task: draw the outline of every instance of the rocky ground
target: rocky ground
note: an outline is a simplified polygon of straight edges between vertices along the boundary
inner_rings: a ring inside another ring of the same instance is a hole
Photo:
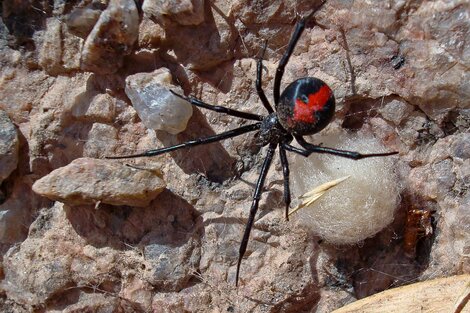
[[[1,8],[0,33],[0,309],[9,312],[329,312],[355,300],[399,285],[470,272],[470,68],[470,4],[469,0],[403,1],[328,0],[309,22],[286,69],[282,86],[303,76],[319,77],[331,86],[337,100],[337,114],[326,132],[342,131],[376,137],[388,151],[399,151],[395,166],[400,192],[393,222],[375,236],[351,245],[334,245],[284,217],[282,170],[277,153],[266,184],[237,289],[234,282],[238,251],[253,191],[266,152],[251,134],[150,158],[107,160],[103,157],[130,154],[179,143],[249,124],[245,120],[198,108],[186,109],[183,116],[162,110],[185,125],[158,130],[147,129],[136,102],[147,103],[146,87],[135,82],[170,85],[207,102],[258,114],[266,114],[255,90],[256,58],[267,40],[263,74],[265,95],[271,100],[275,72],[297,20],[313,10],[320,1],[302,0],[251,1],[54,0],[3,0]]]

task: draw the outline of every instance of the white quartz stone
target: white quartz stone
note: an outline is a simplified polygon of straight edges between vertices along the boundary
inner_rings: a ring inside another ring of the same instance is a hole
[[[171,84],[172,80],[172,76],[167,69],[162,68],[150,73],[140,73],[127,77],[125,91],[142,121],[146,127],[158,130],[163,130],[172,134],[177,134],[181,132],[186,128],[188,120],[192,115],[192,106],[186,101],[172,94],[170,90],[182,94],[182,89]]]

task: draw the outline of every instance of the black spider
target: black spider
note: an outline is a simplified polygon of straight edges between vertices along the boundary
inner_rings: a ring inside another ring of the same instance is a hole
[[[289,170],[286,150],[308,157],[312,153],[323,153],[336,155],[356,160],[371,157],[395,155],[397,152],[366,154],[350,151],[336,149],[310,144],[302,136],[315,134],[324,128],[334,116],[335,102],[333,91],[320,79],[311,77],[301,78],[291,83],[280,95],[280,86],[285,67],[305,27],[306,21],[327,1],[323,1],[312,13],[298,21],[291,39],[276,71],[273,94],[276,112],[271,106],[262,88],[262,58],[257,58],[257,66],[256,89],[262,103],[269,114],[265,116],[235,110],[219,106],[210,105],[198,99],[183,96],[172,92],[177,96],[188,101],[195,106],[241,118],[258,121],[256,123],[244,126],[211,136],[192,140],[184,143],[164,148],[146,151],[142,153],[133,155],[108,157],[108,159],[116,159],[155,156],[179,149],[210,143],[237,136],[257,130],[259,138],[258,143],[262,146],[268,146],[267,153],[255,189],[249,216],[242,239],[240,247],[236,273],[236,286],[238,282],[241,262],[245,253],[259,203],[263,186],[276,149],[279,146],[280,160],[283,167],[285,214],[287,220],[291,199],[289,185]],[[298,148],[290,144],[294,138],[302,148]]]

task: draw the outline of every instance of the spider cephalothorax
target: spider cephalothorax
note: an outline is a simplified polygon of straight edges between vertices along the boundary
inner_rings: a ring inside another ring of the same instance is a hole
[[[324,82],[317,78],[310,77],[298,79],[289,85],[281,95],[280,86],[285,67],[305,27],[306,21],[327,1],[323,1],[320,5],[307,16],[299,20],[285,52],[277,68],[274,83],[273,95],[276,111],[274,111],[262,88],[262,58],[257,59],[256,89],[262,103],[268,113],[266,116],[235,110],[205,103],[198,99],[181,95],[174,93],[175,95],[188,101],[195,106],[241,118],[255,121],[257,122],[205,138],[199,138],[173,146],[146,151],[139,154],[108,157],[110,159],[116,159],[154,156],[183,148],[210,143],[237,136],[254,131],[258,131],[257,143],[262,146],[268,146],[266,154],[255,189],[250,211],[240,246],[236,274],[236,284],[238,285],[240,266],[247,247],[250,234],[258,208],[262,189],[276,150],[278,149],[284,177],[284,192],[285,214],[287,220],[289,207],[291,200],[289,182],[289,168],[286,150],[307,157],[313,153],[323,153],[336,155],[357,160],[363,158],[392,155],[398,152],[367,154],[324,147],[308,143],[302,136],[315,134],[324,128],[332,119],[335,107],[335,100],[332,90]],[[302,148],[295,147],[290,144],[294,138]]]
[[[260,129],[257,135],[257,142],[260,146],[264,146],[274,142],[280,143],[283,142],[291,142],[293,138],[281,125],[277,113],[273,112],[264,118],[261,124]]]

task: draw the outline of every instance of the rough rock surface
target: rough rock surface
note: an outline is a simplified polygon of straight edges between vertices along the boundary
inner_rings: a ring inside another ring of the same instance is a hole
[[[122,64],[123,57],[131,52],[132,46],[136,40],[138,35],[138,15],[134,0],[110,0],[108,6],[102,13],[84,43],[81,56],[81,69],[85,71],[91,71],[102,74],[108,74],[116,72]]]
[[[34,192],[50,199],[72,205],[94,204],[99,202],[118,206],[123,205],[142,207],[146,206],[165,188],[165,184],[161,178],[153,171],[136,169],[122,164],[105,160],[86,158],[81,158],[75,160],[68,165],[55,170],[35,182],[32,188]]]
[[[15,127],[9,118],[5,111],[0,110],[0,184],[5,179],[16,169],[18,162],[19,141],[17,132]]]
[[[354,246],[335,246],[322,241],[283,217],[283,174],[277,155],[266,181],[260,207],[242,267],[239,288],[233,287],[239,245],[265,150],[257,146],[252,134],[156,157],[127,160],[136,172],[161,171],[168,187],[146,206],[93,204],[75,206],[37,196],[31,189],[33,182],[79,158],[129,154],[176,144],[248,124],[244,120],[196,108],[184,132],[174,135],[146,129],[124,92],[126,77],[166,67],[183,91],[209,103],[260,114],[266,113],[255,90],[256,60],[267,39],[262,86],[271,101],[274,75],[299,15],[308,14],[319,1],[304,0],[250,1],[159,1],[174,4],[161,11],[148,11],[148,1],[3,1],[0,13],[0,109],[5,111],[18,130],[19,154],[17,169],[1,183],[0,250],[0,311],[13,312],[47,311],[52,312],[102,311],[113,312],[329,312],[345,304],[391,287],[418,281],[470,272],[470,160],[469,139],[470,119],[470,44],[470,23],[467,0],[403,1],[330,0],[315,15],[318,27],[310,20],[287,66],[280,88],[300,77],[315,76],[330,84],[337,100],[337,114],[329,127],[372,134],[391,150],[400,151],[396,170],[403,189],[394,222],[376,236]],[[433,235],[415,242],[416,256],[404,253],[404,223],[413,208],[432,211]],[[91,198],[102,202],[103,197],[92,191]],[[76,183],[64,177],[65,188]],[[116,161],[101,161],[113,167]],[[134,190],[117,190],[131,195]]]
[[[142,7],[143,12],[149,16],[161,19],[167,17],[177,23],[184,25],[196,25],[201,24],[204,20],[204,0],[192,0],[172,1],[166,0],[154,1],[144,0]]]
[[[6,245],[1,248],[3,249],[9,245],[20,242],[26,238],[29,229],[25,226],[30,224],[32,220],[33,207],[39,205],[31,189],[31,177],[25,176],[20,179],[17,179],[12,187],[11,191],[7,193],[7,199],[0,206],[0,245]]]

